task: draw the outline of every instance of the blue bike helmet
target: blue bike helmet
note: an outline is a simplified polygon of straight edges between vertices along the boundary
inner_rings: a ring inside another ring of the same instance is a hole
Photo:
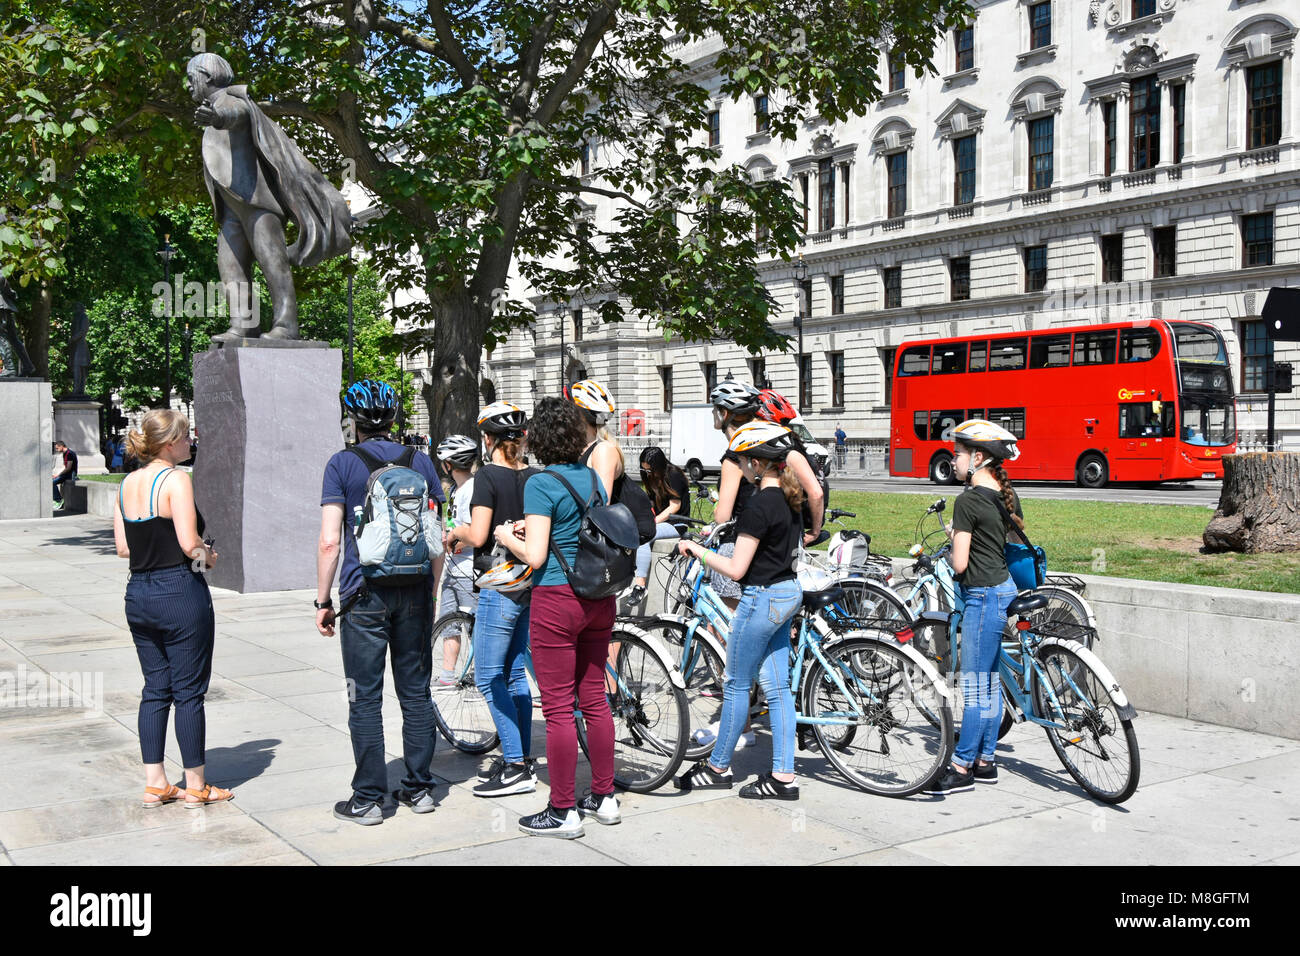
[[[349,387],[344,396],[344,405],[361,430],[371,432],[386,431],[392,424],[396,416],[398,404],[398,397],[396,391],[384,381],[367,379],[355,383]]]

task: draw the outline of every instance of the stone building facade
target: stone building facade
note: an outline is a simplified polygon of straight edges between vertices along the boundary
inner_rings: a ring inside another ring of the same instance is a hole
[[[867,115],[842,124],[809,117],[792,143],[774,139],[764,130],[762,103],[716,99],[717,162],[742,165],[754,176],[784,180],[806,211],[807,230],[796,260],[760,259],[760,275],[779,304],[774,326],[795,338],[802,301],[803,385],[795,351],[752,356],[729,341],[670,342],[645,322],[600,325],[591,302],[537,303],[539,320],[488,355],[483,372],[494,395],[524,404],[559,390],[563,355],[569,380],[584,371],[609,386],[621,409],[643,409],[653,433],[666,434],[669,403],[703,402],[712,383],[728,378],[769,383],[800,405],[815,435],[827,436],[841,423],[852,438],[886,438],[890,360],[902,342],[933,336],[1035,329],[1137,317],[1211,322],[1224,333],[1234,370],[1239,429],[1248,444],[1265,428],[1262,370],[1267,350],[1259,315],[1270,286],[1300,285],[1300,94],[1294,54],[1300,7],[1278,0],[983,0],[971,29],[948,34],[934,50],[939,75],[919,78],[880,62],[889,90]],[[1279,397],[1277,421],[1286,447],[1300,446],[1300,399]],[[700,43],[678,51],[706,84],[714,49]],[[1277,344],[1277,361],[1300,361],[1300,346]],[[610,218],[617,200],[598,198],[594,215]]]

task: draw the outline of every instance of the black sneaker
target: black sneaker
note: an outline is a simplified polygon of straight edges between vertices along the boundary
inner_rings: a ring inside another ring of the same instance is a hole
[[[382,824],[383,820],[382,810],[376,802],[361,802],[355,795],[347,801],[339,802],[335,804],[333,812],[334,817],[366,826],[370,826]]]
[[[998,779],[997,767],[996,763],[991,763],[987,765],[982,765],[977,762],[972,769],[972,774],[976,783],[996,784]]]
[[[814,732],[808,730],[800,729],[797,735],[797,746],[800,751],[820,752],[820,745]]]
[[[946,794],[970,790],[974,790],[974,777],[969,773],[962,773],[949,765],[937,779],[923,789],[923,793]]]
[[[635,585],[626,593],[622,599],[622,613],[627,616],[633,615],[645,598],[647,590],[646,586],[642,585]]]
[[[600,823],[604,825],[614,825],[621,822],[621,814],[617,797],[613,793],[606,795],[599,796],[588,790],[583,798],[578,802],[576,808],[582,818],[592,816]]]
[[[537,764],[535,759],[530,757],[524,757],[524,764],[530,777],[531,777],[534,783],[536,783],[538,778],[537,769]]]
[[[740,797],[746,799],[764,799],[799,800],[799,788],[796,782],[786,783],[777,780],[769,773],[765,773],[755,781],[741,788],[739,792]]]
[[[479,797],[493,797],[532,792],[536,787],[536,778],[529,773],[526,765],[505,763],[493,778],[474,787],[472,793]]]
[[[393,791],[394,800],[399,804],[409,807],[415,813],[422,814],[434,812],[436,806],[432,787],[409,790],[404,788]]]
[[[697,762],[690,770],[675,779],[674,784],[677,790],[688,791],[695,789],[707,790],[712,789],[732,789],[733,783],[733,776],[729,767],[723,775],[718,773],[708,764],[707,758]]]
[[[544,810],[534,815],[521,817],[518,822],[519,830],[530,835],[555,837],[565,839],[573,839],[583,836],[584,830],[581,818],[575,807],[561,812],[548,805]]]
[[[476,778],[481,782],[485,782],[490,780],[499,774],[505,763],[504,759],[499,756],[492,759],[486,768],[479,771]]]

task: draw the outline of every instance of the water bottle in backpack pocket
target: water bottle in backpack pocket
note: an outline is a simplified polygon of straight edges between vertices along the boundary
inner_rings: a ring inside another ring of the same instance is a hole
[[[391,582],[431,573],[433,560],[442,555],[443,547],[439,516],[430,506],[429,488],[425,477],[411,467],[415,450],[408,447],[394,460],[386,460],[359,446],[349,449],[362,460],[370,471],[363,503],[356,518],[355,534],[361,571],[367,581],[377,583]]]

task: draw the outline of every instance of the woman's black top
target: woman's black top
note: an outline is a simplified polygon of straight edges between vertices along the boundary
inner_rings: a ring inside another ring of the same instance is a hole
[[[683,523],[675,520],[679,517],[689,517],[690,511],[690,493],[686,476],[679,470],[669,469],[665,475],[665,483],[669,492],[668,496],[662,498],[653,489],[649,482],[646,482],[651,498],[654,511],[656,515],[662,512],[675,500],[681,503],[677,511],[668,517],[667,522],[680,527]]]
[[[150,489],[149,499],[150,511],[147,517],[139,519],[130,519],[125,516],[121,487],[119,487],[119,507],[122,511],[124,531],[130,553],[129,564],[131,572],[151,571],[190,564],[193,558],[185,554],[178,541],[173,519],[154,514],[155,493],[162,479],[173,470],[169,468],[158,473]],[[197,530],[201,539],[205,529],[205,521],[196,506]]]
[[[779,488],[770,487],[756,492],[737,521],[736,528],[737,535],[747,535],[758,539],[757,551],[746,574],[738,582],[743,586],[767,586],[796,578],[794,567],[802,534],[798,516],[789,506],[784,494]]]
[[[519,470],[496,464],[489,464],[482,467],[475,473],[470,505],[472,514],[474,507],[488,507],[493,511],[488,539],[483,546],[474,550],[473,566],[476,573],[482,573],[490,569],[495,563],[492,553],[496,543],[492,533],[496,527],[504,523],[524,519],[523,488],[528,476],[538,473],[538,469],[530,467]]]

